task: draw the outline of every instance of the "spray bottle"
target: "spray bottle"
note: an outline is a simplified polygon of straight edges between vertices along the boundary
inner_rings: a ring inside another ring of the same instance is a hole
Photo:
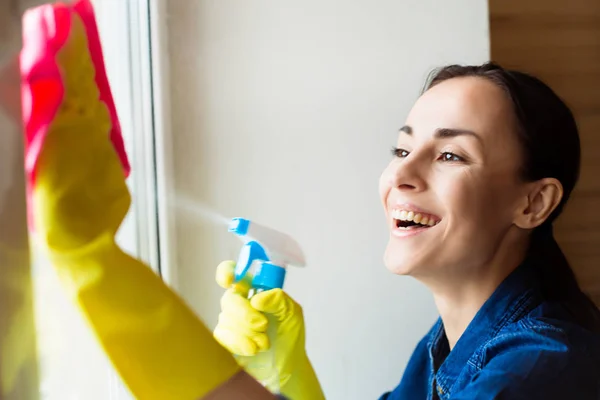
[[[304,254],[299,245],[293,238],[286,234],[242,218],[233,218],[229,225],[229,231],[240,237],[245,244],[240,252],[234,273],[234,283],[239,282],[245,278],[252,267],[253,267],[251,288],[248,295],[248,299],[260,292],[283,287],[287,266],[291,265],[304,268],[306,262]],[[274,393],[279,393],[279,375],[275,363],[275,353],[276,349],[274,345],[277,331],[277,322],[274,317],[267,315],[268,321],[267,333],[270,344],[269,350],[259,353],[253,357],[253,374],[260,383]]]

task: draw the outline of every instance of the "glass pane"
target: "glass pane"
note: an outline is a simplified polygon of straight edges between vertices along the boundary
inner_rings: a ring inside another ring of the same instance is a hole
[[[33,269],[41,380],[42,400],[86,399],[93,400],[123,400],[131,398],[80,314],[70,301],[60,289],[57,277],[52,267],[40,253],[34,250]],[[124,11],[120,16],[112,14],[120,3],[110,0],[91,1],[95,5],[98,26],[100,31],[108,77],[111,84],[116,105],[121,120],[128,120],[130,97],[126,84],[130,73],[127,62],[129,51],[127,37],[116,38],[112,32],[125,29],[127,15]],[[136,220],[131,209],[120,230],[118,238],[121,246],[130,253],[137,254]],[[124,129],[125,140],[131,149],[127,128]],[[113,24],[111,31],[108,25],[109,21]]]
[[[20,38],[20,17],[12,2],[1,1],[0,6],[0,269],[0,398],[5,400],[38,399],[38,382],[35,333],[26,216],[22,139],[20,124],[20,94],[18,65],[16,55],[21,45]]]
[[[21,45],[20,17],[23,9],[45,2],[30,0],[0,1],[0,26],[9,28],[0,30],[0,265],[2,271],[0,281],[0,398],[11,400],[47,399],[52,400],[128,400],[132,398],[111,366],[79,312],[61,289],[55,271],[33,242],[28,245],[23,160],[23,148],[20,118],[19,77],[16,59]],[[131,155],[131,95],[127,85],[131,72],[129,65],[129,47],[127,37],[114,35],[115,25],[119,25],[118,31],[127,33],[127,3],[113,0],[95,1],[100,32],[105,50],[107,71],[124,130],[126,144]],[[131,209],[118,235],[119,244],[129,253],[137,255],[138,244],[136,215]],[[113,27],[108,28],[109,17]]]

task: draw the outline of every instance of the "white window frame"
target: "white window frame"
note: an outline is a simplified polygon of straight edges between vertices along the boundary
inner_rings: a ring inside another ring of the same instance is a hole
[[[170,82],[170,72],[168,52],[168,35],[167,0],[141,0],[145,6],[140,8],[142,15],[146,15],[149,20],[147,35],[145,42],[149,47],[145,53],[150,59],[152,78],[154,121],[154,144],[156,184],[155,190],[157,217],[157,230],[159,257],[162,279],[175,290],[177,290],[177,258],[173,250],[176,242],[176,231],[174,211],[171,204],[169,196],[174,193],[174,171],[171,123]]]
[[[172,167],[170,131],[169,68],[166,54],[167,42],[167,0],[134,0],[126,1],[104,0],[93,0],[95,7],[105,55],[107,71],[123,131],[125,146],[130,159],[132,170],[128,183],[132,196],[132,206],[117,236],[118,243],[128,252],[145,262],[169,285],[176,290],[176,271],[172,245],[175,239],[174,219],[168,205],[168,194],[172,192]],[[108,377],[111,388],[111,400],[123,400],[131,398],[115,374]]]
[[[175,238],[174,219],[168,205],[168,194],[172,192],[173,175],[170,126],[169,69],[167,53],[167,0],[132,0],[128,1],[94,0],[102,38],[109,78],[123,129],[125,144],[132,166],[132,173],[128,183],[133,199],[132,208],[119,233],[118,239],[121,246],[145,262],[171,286],[176,289],[176,271],[172,248]]]

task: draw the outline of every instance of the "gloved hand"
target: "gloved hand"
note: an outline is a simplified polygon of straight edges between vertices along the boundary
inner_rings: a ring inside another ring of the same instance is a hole
[[[305,350],[305,330],[302,308],[281,289],[275,289],[259,293],[248,300],[249,279],[233,285],[235,261],[225,261],[217,267],[216,280],[220,286],[227,289],[221,300],[222,309],[217,326],[214,331],[215,338],[226,348],[238,357],[238,361],[250,375],[256,376],[256,356],[259,352],[269,349],[272,344],[275,348],[275,362],[279,375],[281,393],[293,400],[317,400],[325,398],[317,378]],[[277,324],[276,343],[270,343],[267,336],[268,314]]]
[[[26,127],[27,163],[30,214],[37,238],[57,272],[64,289],[88,321],[104,351],[134,396],[141,400],[195,400],[203,398],[242,371],[232,356],[213,339],[212,334],[188,307],[143,263],[125,254],[116,244],[114,236],[130,205],[130,196],[125,182],[126,160],[119,151],[117,138],[108,136],[116,123],[108,105],[109,93],[98,91],[103,70],[98,39],[89,0],[84,0],[68,6],[63,4],[49,5],[30,10],[24,18],[23,89],[25,97],[24,118]]]

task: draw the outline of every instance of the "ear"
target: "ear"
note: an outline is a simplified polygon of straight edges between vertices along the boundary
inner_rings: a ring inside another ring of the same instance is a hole
[[[556,178],[545,178],[528,184],[524,196],[522,205],[518,211],[514,224],[523,229],[533,229],[545,222],[546,220],[559,204],[563,195],[563,188],[561,183]]]

